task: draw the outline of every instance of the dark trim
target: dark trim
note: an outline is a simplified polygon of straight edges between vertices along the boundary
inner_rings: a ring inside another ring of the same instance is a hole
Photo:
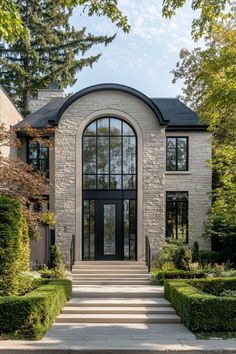
[[[174,131],[172,132],[179,131],[208,131],[208,125],[169,125],[166,127],[166,131]]]
[[[83,193],[83,199],[107,199],[105,200],[112,199],[136,199],[137,192],[135,191],[137,190],[84,190]]]
[[[59,110],[56,117],[55,124],[58,124],[60,120],[62,115],[69,106],[74,102],[84,96],[95,92],[106,91],[117,91],[126,93],[131,95],[141,100],[142,101],[151,108],[151,109],[155,114],[161,126],[165,126],[170,122],[167,120],[165,120],[161,112],[154,102],[149,98],[145,95],[139,91],[133,88],[124,85],[108,83],[104,83],[106,84],[100,84],[88,87],[76,93],[69,98],[68,99],[62,106]]]
[[[40,152],[41,143],[39,141],[35,141],[37,144],[37,158],[34,160],[37,160],[37,165],[38,169],[36,171],[40,171],[43,173],[47,172],[46,178],[49,179],[50,175],[50,163],[49,161],[50,157],[49,148],[50,147],[46,146],[47,150],[48,153],[46,163],[47,161],[47,170],[42,170],[38,167],[40,167],[39,161],[44,159],[41,159],[39,158]],[[26,155],[27,153],[26,160],[27,164],[31,166],[29,156],[30,146],[30,141],[31,141],[35,138],[32,138],[28,136],[26,136]],[[50,137],[46,136],[42,138],[46,140],[50,139],[48,138]],[[32,170],[33,171],[34,173],[34,170]]]
[[[185,172],[189,171],[189,136],[182,136],[178,135],[178,136],[167,135],[166,138],[166,172]],[[167,153],[168,151],[167,146],[167,142],[168,138],[175,138],[176,140],[175,150],[176,154],[176,160],[175,162],[176,166],[175,166],[176,168],[172,170],[167,169]],[[185,138],[186,140],[186,169],[184,170],[179,170],[178,167],[178,139],[180,138]]]
[[[187,191],[166,191],[166,204],[165,202],[166,207],[165,214],[166,232],[166,236],[167,240],[169,238],[167,234],[167,204],[170,203],[176,203],[175,216],[175,220],[176,226],[175,224],[176,230],[175,229],[176,234],[176,240],[178,240],[178,203],[185,203],[187,206],[186,226],[186,239],[185,243],[188,244],[189,240],[189,192]],[[187,200],[176,200],[170,201],[172,200],[167,200],[167,194],[170,193],[186,193],[187,195]]]

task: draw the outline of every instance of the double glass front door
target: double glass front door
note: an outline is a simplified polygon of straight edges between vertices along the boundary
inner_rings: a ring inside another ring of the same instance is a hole
[[[84,200],[83,216],[83,260],[136,260],[136,201],[133,199],[105,199],[99,199],[97,200]]]

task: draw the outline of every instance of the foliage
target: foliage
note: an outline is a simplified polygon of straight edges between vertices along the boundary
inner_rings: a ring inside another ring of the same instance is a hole
[[[30,166],[19,159],[14,157],[5,157],[0,153],[0,195],[5,195],[15,197],[23,203],[24,209],[24,214],[26,218],[29,229],[30,236],[36,238],[37,238],[39,232],[38,227],[39,222],[50,223],[54,224],[54,221],[52,213],[46,214],[33,211],[28,207],[32,201],[38,204],[42,204],[44,200],[42,195],[45,195],[46,187],[49,183],[40,172],[33,172]],[[42,142],[42,141],[50,147],[50,139],[43,139],[45,135],[51,134],[54,130],[50,127],[40,130],[35,129],[26,124],[21,128],[21,133],[31,137],[34,141]],[[21,146],[19,141],[16,137],[15,131],[11,130],[8,130],[4,124],[0,124],[0,146],[9,146],[12,148],[20,148]]]
[[[63,262],[63,258],[59,245],[55,245],[51,247],[52,259],[52,264],[54,273],[54,277],[57,279],[60,279],[64,277],[65,273],[65,267]]]
[[[153,264],[155,268],[156,267],[160,269],[171,269],[175,268],[175,263],[174,265],[176,255],[178,251],[179,247],[179,243],[174,241],[167,241],[166,243],[161,249],[158,255],[154,260]]]
[[[216,292],[216,289],[227,289],[236,290],[236,278],[218,278],[210,279],[177,280],[169,280],[165,281],[165,296],[171,303],[181,318],[184,324],[189,328],[194,331],[208,332],[213,331],[236,331],[236,319],[235,315],[236,309],[236,299],[228,296],[216,296],[209,293],[203,292],[207,289]],[[204,289],[203,291],[198,288]]]
[[[45,212],[43,212],[40,220],[43,225],[55,225],[56,223],[55,215],[50,211],[48,210]]]
[[[118,1],[116,0],[99,0],[101,1],[95,0],[97,1],[91,0],[59,0],[62,4],[67,5],[69,9],[70,8],[75,7],[77,4],[83,6],[84,11],[87,10],[88,15],[91,16],[97,15],[98,16],[105,16],[107,17],[120,28],[126,33],[130,31],[130,26],[128,22],[127,16],[124,16],[118,7]]]
[[[225,296],[236,297],[236,290],[224,290],[221,294],[220,292],[220,296]]]
[[[0,45],[0,83],[12,98],[17,106],[25,116],[29,111],[28,103],[30,95],[35,93],[39,89],[46,89],[50,83],[57,82],[62,89],[75,84],[77,80],[76,73],[80,71],[85,67],[91,66],[100,59],[101,54],[86,56],[84,54],[95,45],[102,44],[107,45],[111,43],[116,35],[110,36],[94,35],[87,32],[85,27],[77,31],[71,24],[70,20],[73,10],[76,4],[82,5],[92,17],[93,14],[104,15],[108,17],[126,32],[130,29],[127,23],[127,18],[123,16],[117,7],[117,1],[84,1],[80,0],[76,1],[20,0],[15,0],[14,2],[29,35],[26,37],[19,37],[13,44],[3,39]]]
[[[102,0],[98,1],[88,0],[59,0],[58,2],[69,9],[73,9],[78,5],[82,6],[83,11],[87,11],[88,15],[91,16],[95,15],[100,16],[105,16],[110,19],[112,23],[115,23],[117,27],[121,28],[125,32],[130,32],[130,27],[128,23],[127,17],[122,14],[117,5],[117,0]],[[27,28],[25,27],[19,10],[17,1],[11,0],[1,0],[0,11],[0,39],[4,39],[11,43],[20,38],[28,37],[28,33]]]
[[[30,285],[30,278],[24,281],[20,273],[29,269],[29,242],[28,227],[23,213],[23,209],[20,201],[8,196],[0,196],[0,274],[0,295],[16,295],[25,291]]]
[[[188,271],[176,269],[168,270],[161,270],[157,269],[152,271],[152,283],[155,284],[159,285],[163,285],[165,280],[168,279],[187,279],[198,278],[202,278],[206,276],[204,272],[200,270],[198,271]]]
[[[215,21],[220,17],[227,6],[232,4],[232,0],[207,0],[209,1],[201,0],[191,0],[191,6],[194,11],[200,11],[200,17],[193,19],[192,26],[192,35],[195,40],[198,40],[205,34],[211,33],[214,27]],[[164,17],[169,18],[176,14],[176,11],[184,6],[187,2],[187,0],[163,0],[163,6],[162,13]]]
[[[202,267],[203,267],[209,264],[213,264],[218,262],[219,260],[219,253],[206,249],[202,249],[200,250],[199,251],[199,261]]]
[[[177,268],[178,269],[185,270],[189,270],[189,265],[191,262],[192,258],[191,249],[187,246],[183,246],[178,249],[175,259],[175,264]]]
[[[196,48],[191,52],[185,49],[181,49],[180,56],[181,62],[177,64],[174,74],[174,82],[179,79],[184,79],[183,100],[190,105],[202,116],[202,121],[209,125],[209,130],[212,134],[212,150],[213,154],[211,162],[213,173],[213,182],[212,205],[207,232],[210,236],[227,237],[235,237],[236,231],[236,119],[236,88],[235,83],[236,69],[236,47],[235,43],[236,33],[235,25],[232,19],[233,13],[231,17],[225,16],[216,22],[212,28],[211,34],[206,37],[206,49]]]
[[[15,338],[24,339],[40,339],[50,327],[71,295],[72,286],[70,280],[55,280],[51,281],[45,280],[40,280],[45,284],[28,293],[24,296],[0,297],[0,333],[2,333],[9,337],[14,334]]]
[[[200,259],[199,254],[199,244],[196,240],[193,244],[192,251],[192,261],[193,263],[198,262],[199,262]]]
[[[16,38],[21,37],[19,36],[25,37],[27,36],[27,32],[23,24],[21,17],[14,0],[1,0],[0,7],[0,39],[4,38],[6,40],[10,43],[13,43]]]

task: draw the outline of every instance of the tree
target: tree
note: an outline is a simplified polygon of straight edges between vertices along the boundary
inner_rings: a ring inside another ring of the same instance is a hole
[[[185,102],[190,104],[199,114],[205,122],[209,124],[209,129],[212,134],[212,141],[213,155],[211,163],[213,170],[213,180],[212,207],[209,222],[209,231],[211,235],[225,236],[231,236],[236,234],[236,130],[236,87],[235,83],[236,73],[236,29],[231,18],[223,18],[213,25],[212,31],[206,39],[207,48],[203,50],[197,48],[191,52],[185,49],[181,49],[180,56],[181,62],[177,63],[176,69],[173,71],[174,75],[174,82],[179,79],[184,79],[183,98]]]
[[[16,38],[27,35],[27,32],[24,26],[19,12],[14,1],[12,0],[1,0],[0,7],[0,39],[4,38],[6,40],[11,43],[13,43]]]
[[[192,35],[195,40],[197,40],[204,35],[212,32],[214,25],[215,21],[221,16],[223,11],[227,8],[227,5],[232,6],[232,0],[191,0],[191,6],[194,11],[200,11],[200,16],[194,19],[192,23]],[[169,18],[175,15],[177,10],[183,7],[187,2],[187,0],[163,0],[163,4],[162,13],[164,17]]]
[[[84,12],[87,8],[88,15],[92,16],[95,14],[99,16],[106,16],[111,19],[111,21],[117,25],[117,27],[121,27],[124,32],[129,32],[130,28],[128,21],[126,16],[123,16],[122,12],[118,9],[117,0],[95,0],[60,0],[61,4],[67,7],[68,9],[72,9],[78,5],[83,6]],[[11,43],[12,43],[17,39],[27,36],[28,32],[22,21],[21,15],[19,9],[18,9],[14,0],[1,0],[0,7],[0,39],[4,39]]]
[[[44,200],[42,196],[45,194],[46,186],[49,183],[40,172],[33,172],[30,166],[19,159],[14,157],[5,157],[0,153],[0,196],[9,196],[17,199],[24,205],[24,212],[30,231],[30,235],[37,238],[38,232],[38,223],[53,223],[55,222],[52,214],[39,212],[35,212],[28,207],[32,202],[35,203],[42,204]],[[15,136],[15,132],[11,130],[7,130],[3,123],[0,126],[0,147],[5,146],[10,146],[18,148],[21,146]],[[43,129],[42,131],[34,129],[27,125],[25,125],[22,131],[23,132],[37,141],[42,141],[44,135],[52,133],[52,128]]]
[[[29,95],[39,89],[47,88],[50,82],[56,82],[63,88],[74,84],[77,80],[75,77],[76,73],[87,66],[91,66],[100,59],[101,54],[86,57],[85,53],[95,45],[100,44],[107,45],[112,42],[115,36],[97,36],[86,32],[86,28],[77,31],[74,27],[70,25],[70,18],[74,7],[76,3],[84,5],[88,10],[90,15],[97,13],[100,15],[104,14],[126,31],[129,29],[126,18],[122,16],[115,5],[116,1],[112,1],[113,6],[109,7],[109,1],[75,1],[33,0],[15,0],[14,3],[20,13],[22,21],[28,32],[28,36],[19,38],[12,44],[5,40],[0,43],[0,83],[12,98],[23,114],[28,114],[28,101]]]

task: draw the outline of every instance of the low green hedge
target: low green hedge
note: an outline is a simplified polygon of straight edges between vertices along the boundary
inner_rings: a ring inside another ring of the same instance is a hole
[[[236,297],[222,296],[213,295],[218,294],[225,289],[236,290],[236,278],[206,278],[208,279],[176,280],[165,280],[165,297],[169,300],[184,323],[187,327],[194,331],[208,332],[215,331],[236,331]],[[210,294],[211,290],[214,294]]]
[[[50,327],[71,295],[72,288],[70,280],[64,279],[62,280],[44,280],[44,285],[41,286],[23,296],[18,296],[0,297],[0,335],[18,338],[40,339]]]
[[[152,283],[155,284],[159,285],[163,285],[165,280],[168,279],[187,279],[198,278],[202,278],[205,276],[203,272],[199,272],[187,271],[177,269],[171,270],[160,270],[154,269],[152,273]]]

